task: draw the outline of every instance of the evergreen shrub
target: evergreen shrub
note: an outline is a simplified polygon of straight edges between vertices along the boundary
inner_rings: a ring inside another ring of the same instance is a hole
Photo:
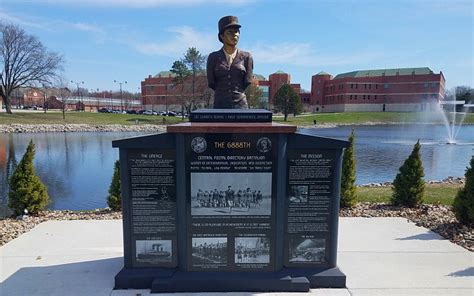
[[[25,209],[31,214],[35,214],[44,209],[49,202],[49,198],[46,186],[41,181],[36,175],[34,170],[33,161],[35,153],[35,146],[32,140],[31,140],[23,157],[9,180],[10,184],[9,199],[8,204],[16,216],[23,214]]]
[[[119,211],[122,207],[121,200],[120,177],[120,165],[118,160],[116,160],[114,166],[114,172],[112,178],[112,179],[108,192],[109,194],[107,198],[107,203],[110,208],[115,211]]]
[[[413,149],[411,154],[405,161],[403,165],[399,168],[399,172],[393,182],[392,192],[392,197],[391,201],[395,205],[410,207],[414,207],[419,205],[423,202],[423,198],[425,189],[424,175],[424,171],[422,163],[420,150],[421,146],[418,140]]]
[[[353,129],[348,139],[350,143],[349,147],[345,149],[343,156],[342,165],[341,188],[340,200],[340,204],[341,208],[353,207],[356,202],[356,188],[355,184],[356,178],[356,172],[355,149],[355,133]]]
[[[474,224],[474,157],[473,155],[470,161],[470,167],[466,168],[465,178],[465,182],[464,187],[459,190],[454,200],[453,205],[453,209],[455,214],[460,223],[467,225],[471,225]]]

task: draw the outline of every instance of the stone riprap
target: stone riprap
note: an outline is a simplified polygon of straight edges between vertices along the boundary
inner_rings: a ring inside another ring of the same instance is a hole
[[[0,127],[0,133],[34,133],[57,132],[151,132],[164,132],[167,127],[164,125],[153,125],[149,124],[129,125],[100,125],[78,124],[2,124]]]
[[[474,227],[465,226],[458,223],[450,206],[424,204],[417,208],[405,208],[382,203],[359,203],[354,208],[348,209],[341,209],[340,214],[341,217],[364,217],[368,218],[377,217],[402,217],[414,223],[418,226],[427,228],[439,234],[450,241],[463,247],[470,251],[474,252]],[[0,219],[0,246],[5,244],[22,234],[30,230],[40,223],[50,220],[82,220],[93,219],[97,220],[118,219],[122,218],[121,212],[115,212],[108,209],[96,209],[98,210],[85,212],[73,211],[45,211],[36,216],[29,216],[22,219],[8,218]]]

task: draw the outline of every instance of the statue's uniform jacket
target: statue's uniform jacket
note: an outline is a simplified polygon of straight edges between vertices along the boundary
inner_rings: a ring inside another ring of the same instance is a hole
[[[207,72],[208,86],[215,91],[214,100],[214,109],[235,109],[248,108],[246,97],[244,92],[247,87],[251,84],[253,76],[253,59],[250,53],[238,49],[235,57],[231,65],[228,64],[224,51],[222,49],[210,54],[207,61]]]

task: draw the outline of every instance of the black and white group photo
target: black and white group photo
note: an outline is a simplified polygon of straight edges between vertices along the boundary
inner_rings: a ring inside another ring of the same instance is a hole
[[[167,262],[171,262],[172,258],[172,240],[136,240],[136,260],[139,262],[152,263]]]
[[[270,242],[268,238],[264,237],[235,237],[235,263],[270,263]]]
[[[203,265],[222,264],[227,263],[227,237],[205,237],[203,238],[192,238],[192,257],[193,265]]]
[[[290,186],[289,199],[290,203],[298,203],[300,204],[307,203],[308,199],[308,186],[306,185],[292,185],[294,186]]]
[[[271,215],[271,197],[272,173],[191,173],[191,215]]]
[[[294,263],[299,262],[325,262],[326,239],[315,239],[295,238],[290,239],[289,261]]]

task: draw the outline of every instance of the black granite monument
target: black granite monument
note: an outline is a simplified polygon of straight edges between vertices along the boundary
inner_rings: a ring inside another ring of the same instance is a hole
[[[210,291],[307,291],[312,287],[345,287],[345,275],[337,268],[337,245],[340,175],[343,149],[348,143],[343,141],[306,135],[296,132],[296,127],[267,121],[270,112],[263,110],[253,113],[246,110],[201,110],[191,115],[192,122],[168,126],[166,133],[114,141],[112,146],[120,148],[120,162],[123,209],[124,267],[115,278],[115,289],[148,288],[155,292]]]

